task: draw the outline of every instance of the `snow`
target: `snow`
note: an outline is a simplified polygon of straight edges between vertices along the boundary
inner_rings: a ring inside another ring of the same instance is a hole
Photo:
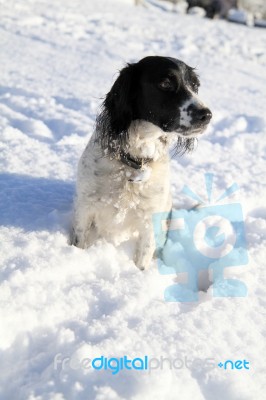
[[[265,157],[265,69],[266,61],[265,32],[259,29],[170,12],[167,8],[155,6],[156,1],[147,2],[149,7],[133,7],[132,0],[86,1],[0,0],[1,14],[0,151],[0,257],[1,261],[0,302],[0,399],[7,400],[81,400],[161,399],[204,400],[260,400],[264,398],[265,317],[263,313],[265,302],[265,244],[266,222],[264,161]],[[230,199],[241,203],[244,213],[249,259],[248,265],[224,269],[226,277],[241,279],[248,288],[248,296],[241,298],[212,298],[212,286],[205,292],[201,292],[196,303],[165,302],[163,295],[165,288],[175,282],[175,275],[160,275],[155,260],[149,271],[139,272],[132,260],[134,242],[126,242],[117,247],[103,240],[85,251],[67,245],[77,162],[92,132],[99,105],[123,65],[155,53],[179,58],[196,68],[201,78],[200,96],[212,110],[213,118],[208,131],[199,138],[198,147],[194,152],[172,160],[172,189],[175,208],[189,208],[196,203],[181,193],[185,184],[205,199],[204,173],[214,172],[214,198],[218,197],[235,181],[241,188]],[[59,353],[62,358],[80,359],[98,357],[166,357],[170,359],[214,359],[216,368],[172,368],[154,369],[149,371],[123,370],[114,376],[110,370],[75,369],[55,367],[54,360]],[[216,364],[227,359],[250,361],[250,370],[222,370]]]

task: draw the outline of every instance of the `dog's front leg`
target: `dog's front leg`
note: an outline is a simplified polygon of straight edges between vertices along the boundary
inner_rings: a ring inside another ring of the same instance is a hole
[[[150,266],[155,249],[154,233],[152,228],[152,224],[148,224],[150,225],[147,227],[143,227],[143,231],[140,232],[137,244],[135,256],[135,262],[137,267],[142,270],[146,269]]]
[[[96,239],[96,233],[93,225],[94,215],[92,207],[88,207],[88,205],[84,205],[84,203],[76,201],[74,212],[73,226],[70,240],[70,244],[83,249],[90,246]]]

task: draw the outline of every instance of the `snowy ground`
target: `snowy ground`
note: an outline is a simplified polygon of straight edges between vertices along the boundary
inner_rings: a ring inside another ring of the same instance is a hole
[[[263,357],[265,325],[265,250],[265,173],[263,169],[266,127],[265,120],[266,39],[264,30],[166,12],[153,0],[147,9],[132,7],[133,0],[46,0],[0,0],[0,41],[1,57],[0,106],[0,247],[1,251],[0,288],[0,400],[7,400],[95,400],[139,399],[144,400],[263,400],[265,391],[265,362]],[[248,288],[248,296],[243,298],[212,298],[212,287],[195,303],[166,303],[163,297],[165,286],[174,283],[175,276],[160,276],[155,261],[149,271],[141,272],[133,264],[131,243],[116,249],[111,243],[103,242],[85,251],[68,246],[67,235],[78,159],[92,132],[96,114],[102,98],[110,87],[118,71],[124,64],[152,54],[167,55],[178,58],[197,68],[202,84],[200,94],[214,114],[210,128],[200,140],[196,152],[172,160],[172,185],[175,207],[189,208],[192,202],[180,193],[185,184],[204,197],[204,173],[215,173],[215,192],[220,195],[234,181],[242,188],[233,198],[243,206],[248,244],[249,265],[226,269],[231,279],[239,275]],[[83,368],[55,367],[54,359],[57,354],[70,358],[117,357],[150,357],[189,360],[212,358],[216,368],[164,368],[151,371],[124,370],[113,376],[110,370],[98,371]],[[229,359],[250,361],[250,370],[222,370],[216,364]]]

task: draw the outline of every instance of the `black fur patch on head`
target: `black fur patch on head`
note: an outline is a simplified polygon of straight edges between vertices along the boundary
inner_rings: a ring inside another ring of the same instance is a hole
[[[200,84],[194,69],[179,60],[167,57],[149,56],[134,64],[129,64],[121,70],[119,75],[105,99],[102,105],[102,109],[96,120],[96,140],[104,151],[105,155],[109,154],[113,157],[119,156],[128,143],[128,131],[132,121],[137,120],[147,121],[157,126],[165,132],[176,132],[177,136],[176,153],[182,153],[193,150],[194,144],[193,134],[201,133],[207,126],[211,118],[211,111],[201,103],[194,100]],[[189,117],[184,124],[184,105],[190,102],[192,110],[186,110]]]

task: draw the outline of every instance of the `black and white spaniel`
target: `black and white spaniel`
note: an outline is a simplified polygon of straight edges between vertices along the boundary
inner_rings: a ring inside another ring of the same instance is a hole
[[[126,238],[137,237],[137,243],[135,255],[135,263],[141,269],[148,268],[155,249],[152,221],[152,214],[158,212],[170,212],[172,204],[170,189],[170,170],[169,147],[174,145],[178,151],[191,150],[196,136],[202,133],[209,123],[212,116],[211,112],[198,97],[199,80],[193,69],[181,61],[170,57],[150,56],[123,68],[103,103],[101,112],[97,118],[95,131],[81,157],[78,168],[77,187],[71,243],[81,248],[86,248],[102,237],[117,243]]]

